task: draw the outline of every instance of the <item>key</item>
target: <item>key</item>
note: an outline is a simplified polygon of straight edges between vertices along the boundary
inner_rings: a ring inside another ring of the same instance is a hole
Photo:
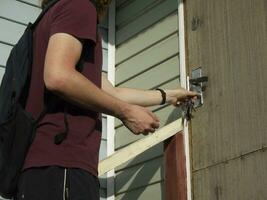
[[[186,119],[187,121],[191,121],[191,120],[193,117],[192,112],[195,111],[194,105],[194,101],[191,99],[189,99],[189,100],[183,103],[182,103],[181,107],[182,111],[182,115],[183,119]]]

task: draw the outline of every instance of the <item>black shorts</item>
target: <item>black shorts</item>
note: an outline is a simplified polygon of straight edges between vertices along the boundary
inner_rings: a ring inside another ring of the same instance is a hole
[[[25,170],[21,175],[18,186],[18,191],[15,200],[99,200],[99,191],[100,187],[98,178],[86,171],[81,169],[71,168],[64,168],[54,166],[48,167],[32,168]]]

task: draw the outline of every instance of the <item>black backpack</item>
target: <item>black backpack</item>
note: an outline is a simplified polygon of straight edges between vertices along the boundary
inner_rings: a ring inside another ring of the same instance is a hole
[[[0,195],[6,198],[12,198],[16,193],[18,179],[26,156],[29,148],[35,136],[35,129],[39,121],[43,118],[47,111],[46,106],[37,119],[34,119],[29,112],[28,114],[24,109],[29,91],[33,53],[33,33],[36,26],[44,15],[58,0],[55,0],[50,2],[43,10],[37,19],[33,24],[29,23],[24,33],[12,50],[7,61],[5,73],[0,88],[0,165]]]

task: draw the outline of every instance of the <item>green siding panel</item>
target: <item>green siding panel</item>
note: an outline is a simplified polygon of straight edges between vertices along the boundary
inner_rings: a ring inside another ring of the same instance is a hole
[[[150,0],[146,1],[138,0],[117,0],[116,30],[116,86],[144,89],[153,89],[157,87],[168,89],[174,89],[179,85],[178,32],[177,0]],[[115,182],[116,188],[116,199],[131,200],[163,199],[163,194],[164,190],[163,185],[163,142],[144,152],[140,155],[123,164],[116,169],[116,178]],[[133,134],[122,124],[120,120],[116,119],[115,150],[125,147],[131,143],[145,137],[142,135],[137,136]],[[154,106],[149,109],[154,111],[161,121],[161,127],[180,117],[180,110],[172,106]]]
[[[123,193],[117,196],[116,195],[116,200],[163,200],[164,198],[164,183],[162,182],[158,182],[160,183],[153,184],[146,187],[139,188],[131,191],[126,192],[128,193]]]
[[[171,58],[167,60],[153,68],[143,73],[142,74],[142,75],[128,81],[118,86],[123,87],[133,87],[143,89],[150,89],[165,82],[167,81],[165,80],[169,80],[179,75],[179,61],[177,55],[176,55]]]
[[[177,54],[178,54],[178,39],[177,34],[173,34],[173,35],[164,40],[132,58],[121,64],[116,67],[116,85],[120,84],[125,81],[129,79],[139,75],[144,72],[150,68],[154,67],[159,64],[171,57],[172,57]]]
[[[126,25],[120,28],[116,33],[116,45],[119,45],[124,42],[130,38],[135,36],[142,31],[146,29],[150,26],[161,20],[163,18],[167,16],[172,12],[176,10],[177,10],[177,1],[175,0],[163,0],[160,2],[162,2],[152,9],[149,10],[141,16],[132,21]]]
[[[36,6],[40,6],[41,4],[40,5],[40,0],[20,0],[20,1],[28,3]]]
[[[9,21],[5,19],[1,19],[0,17],[0,27],[2,27],[0,33],[0,40],[8,43],[14,45],[16,44],[18,40],[21,36],[26,28],[26,26]]]
[[[116,190],[116,194],[120,193],[124,193],[128,191],[128,190],[132,190],[136,188],[145,187],[150,184],[153,183],[161,181],[164,173],[163,170],[163,157],[160,157],[153,160],[148,161],[139,165],[134,166],[123,170],[123,171],[118,172],[116,175],[116,184],[115,186]]]
[[[177,17],[177,12],[173,12],[170,16],[162,19],[162,20],[145,31],[141,32],[138,36],[131,39],[121,44],[116,50],[116,63],[118,64],[149,47],[153,45],[161,40],[166,37],[175,32],[177,32],[177,26],[178,22]]]
[[[162,2],[162,0],[145,0],[147,1],[139,0],[129,2],[123,9],[117,9],[116,18],[116,25],[118,29],[119,30],[121,26],[123,26],[134,20],[141,15],[147,12],[152,8],[153,8],[154,4],[157,4]]]
[[[32,22],[36,19],[39,14],[41,10],[41,9],[27,4],[12,0],[1,0],[0,5],[0,17],[2,17],[10,19],[21,23],[28,24],[28,22]]]
[[[140,163],[144,162],[148,160],[153,159],[162,155],[163,155],[163,143],[161,143],[151,148],[139,155],[122,165],[116,168],[116,171],[120,171],[131,166],[136,165]]]

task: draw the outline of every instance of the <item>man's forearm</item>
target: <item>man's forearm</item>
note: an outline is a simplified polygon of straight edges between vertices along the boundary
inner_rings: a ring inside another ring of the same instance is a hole
[[[151,106],[160,105],[162,101],[162,96],[159,90],[146,90],[127,88],[121,88],[117,87],[116,90],[116,97],[128,103],[129,103],[142,106]],[[165,91],[167,95],[166,98],[166,103],[170,103],[169,102],[172,97],[172,93],[171,90],[167,90]]]
[[[160,105],[162,101],[162,96],[160,91],[156,90],[145,90],[129,88],[114,87],[111,83],[107,78],[106,75],[102,75],[102,89],[111,95],[128,103],[137,105],[142,106],[149,106]],[[177,90],[165,90],[166,94],[166,103],[171,103],[176,101],[177,99]]]
[[[128,104],[108,94],[100,89],[85,77],[81,74],[75,70],[71,71],[67,71],[63,73],[66,73],[60,76],[61,81],[56,82],[51,90],[58,95],[67,100],[75,104],[88,109],[100,112],[114,116],[119,118],[122,117],[125,108],[127,108]]]

